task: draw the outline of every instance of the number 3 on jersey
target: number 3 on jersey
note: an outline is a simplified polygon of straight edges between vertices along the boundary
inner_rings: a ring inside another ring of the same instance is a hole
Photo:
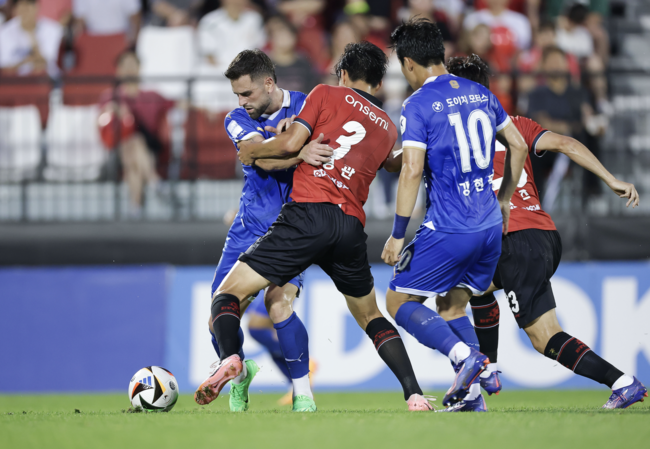
[[[467,127],[473,152],[475,162],[479,169],[485,169],[489,167],[491,155],[492,142],[494,137],[492,125],[490,119],[486,113],[479,109],[475,109],[470,114],[467,121]],[[464,173],[472,171],[470,160],[470,148],[462,121],[461,113],[448,114],[450,125],[454,127],[459,147],[462,172]],[[480,138],[478,128],[480,122],[483,133],[483,143]]]
[[[366,129],[359,122],[353,121],[343,124],[343,130],[349,133],[353,133],[352,135],[348,136],[341,135],[336,141],[340,146],[334,152],[331,161],[323,166],[325,169],[330,170],[334,168],[334,161],[342,158],[350,151],[352,146],[361,142],[366,137]]]

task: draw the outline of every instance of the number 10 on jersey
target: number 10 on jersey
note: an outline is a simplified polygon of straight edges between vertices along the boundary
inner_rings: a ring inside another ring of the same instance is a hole
[[[479,169],[485,169],[489,167],[491,155],[492,144],[494,136],[494,131],[489,117],[483,110],[475,109],[469,115],[467,122],[467,127],[469,134],[469,143],[467,137],[460,113],[448,114],[449,124],[454,128],[459,148],[462,173],[472,172],[470,153],[470,143],[473,150],[474,160]],[[478,129],[479,122],[481,124],[483,135],[483,141],[481,141]]]

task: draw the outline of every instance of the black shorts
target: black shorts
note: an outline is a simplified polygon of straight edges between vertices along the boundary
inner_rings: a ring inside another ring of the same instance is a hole
[[[537,318],[556,307],[555,301],[550,281],[560,262],[562,250],[560,235],[557,231],[527,229],[510,233],[502,238],[502,251],[493,280],[496,287],[504,290],[510,307],[520,328],[524,327]]]
[[[336,205],[328,203],[298,203],[292,202],[284,205],[278,218],[266,234],[257,240],[239,259],[263,277],[274,284],[282,286],[314,264],[319,265],[331,278],[340,292],[351,297],[361,297],[371,293],[374,283],[367,257],[366,235],[359,219],[346,214]]]

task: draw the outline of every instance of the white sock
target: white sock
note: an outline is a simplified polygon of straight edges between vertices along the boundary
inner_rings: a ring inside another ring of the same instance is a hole
[[[481,393],[480,385],[479,383],[475,383],[470,386],[469,391],[469,392],[465,398],[466,401],[470,401],[476,399]]]
[[[301,395],[306,396],[313,399],[313,395],[311,389],[309,378],[309,373],[301,378],[292,379],[293,389],[293,397]]]
[[[247,368],[246,364],[242,362],[242,366],[243,366],[241,373],[239,375],[232,379],[233,383],[238,384],[240,384],[247,376]]]
[[[482,378],[486,378],[490,376],[492,372],[496,372],[497,370],[497,363],[492,363],[488,364],[486,369],[481,373],[480,377]]]
[[[458,364],[465,360],[469,356],[471,352],[469,347],[463,342],[459,342],[453,346],[448,356],[453,363]]]
[[[619,378],[612,386],[612,390],[615,390],[626,387],[632,384],[634,380],[632,376],[630,376],[625,374]]]

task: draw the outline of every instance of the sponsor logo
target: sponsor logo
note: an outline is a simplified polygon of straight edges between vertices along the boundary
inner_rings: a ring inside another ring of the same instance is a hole
[[[172,381],[170,381],[169,384],[170,389],[172,390],[176,390],[176,386],[174,382]]]
[[[140,383],[151,387],[153,386],[152,382],[152,378],[153,377],[149,376],[137,381]]]
[[[229,124],[227,126],[227,130],[230,135],[234,138],[237,138],[244,134],[244,130],[243,129],[235,120],[231,120]]]
[[[314,172],[313,172],[315,177],[323,177],[327,176],[327,173],[322,169],[317,169],[319,170],[314,170]]]
[[[434,102],[432,106],[433,110],[436,112],[441,112],[444,108],[443,104],[440,102]]]
[[[347,95],[345,99],[347,103],[351,105],[356,109],[358,104],[359,111],[368,116],[370,120],[384,129],[387,130],[387,121],[370,110],[370,107],[366,105],[363,105],[360,101],[355,99],[352,95]]]

